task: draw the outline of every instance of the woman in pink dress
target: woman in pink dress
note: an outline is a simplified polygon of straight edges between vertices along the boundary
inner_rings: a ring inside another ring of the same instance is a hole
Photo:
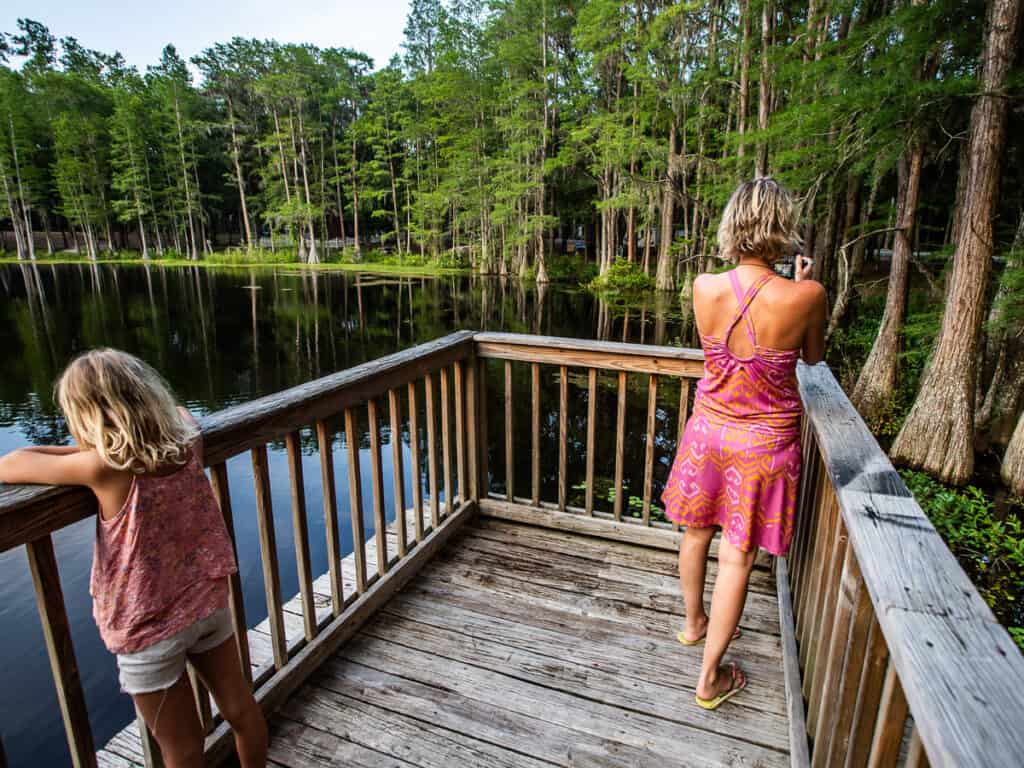
[[[758,548],[784,556],[791,543],[801,459],[800,440],[801,405],[795,371],[798,359],[814,364],[823,358],[826,300],[823,286],[809,279],[811,260],[798,255],[794,281],[777,276],[772,263],[799,247],[793,203],[788,193],[774,179],[761,178],[741,184],[727,204],[718,233],[722,256],[737,266],[726,273],[699,275],[693,286],[694,313],[705,356],[705,373],[697,388],[692,415],[687,424],[662,498],[668,518],[686,526],[679,557],[680,580],[686,609],[686,624],[677,637],[685,646],[706,643],[695,697],[698,705],[712,710],[744,688],[747,679],[736,663],[722,667],[722,658],[737,630]],[[716,530],[721,530],[717,573],[709,616],[703,601],[707,555]]]

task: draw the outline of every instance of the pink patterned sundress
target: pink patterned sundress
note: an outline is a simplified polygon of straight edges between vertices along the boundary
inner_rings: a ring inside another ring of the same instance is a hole
[[[692,414],[683,433],[662,498],[669,519],[694,528],[720,526],[724,538],[743,552],[759,546],[775,555],[785,555],[791,543],[801,463],[800,428],[802,409],[795,372],[799,350],[776,350],[758,345],[748,309],[759,291],[775,275],[766,273],[744,293],[734,270],[728,274],[739,304],[735,316],[722,338],[702,336],[706,372],[697,387]],[[754,353],[743,359],[727,347],[734,328],[743,319]]]

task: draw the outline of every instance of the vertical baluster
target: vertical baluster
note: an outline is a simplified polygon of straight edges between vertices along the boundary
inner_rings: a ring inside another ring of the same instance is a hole
[[[291,507],[297,570],[303,613],[305,639],[310,642],[317,634],[317,620],[314,600],[312,571],[310,559],[308,525],[306,510],[301,448],[301,437],[298,430],[288,434],[285,439],[289,473],[291,497]]]
[[[462,361],[455,361],[453,374],[454,382],[455,437],[456,449],[456,473],[459,504],[463,503],[468,495],[466,472],[465,421],[466,404],[465,393],[464,367]]]
[[[591,367],[588,371],[587,439],[586,453],[585,504],[586,515],[593,516],[594,504],[593,490],[594,476],[595,437],[596,421],[597,369]]]
[[[852,655],[863,653],[863,636],[859,648],[855,649],[850,645],[854,611],[858,604],[862,585],[860,570],[852,547],[847,546],[837,588],[836,605],[827,641],[823,639],[819,655],[820,682],[816,686],[817,695],[812,698],[810,709],[815,711],[814,743],[815,747],[812,764],[815,768],[829,765],[832,752],[832,736],[841,716],[837,706],[843,695],[841,684],[842,671],[847,661],[856,662]],[[851,690],[855,692],[852,673],[847,682]],[[857,666],[857,678],[861,669]]]
[[[680,377],[680,394],[678,414],[677,433],[677,453],[679,445],[681,445],[687,419],[688,404],[690,389],[690,379],[687,377]],[[677,531],[681,528],[678,522],[673,521],[673,529]]]
[[[439,491],[437,473],[436,417],[433,378],[432,374],[428,373],[425,378],[426,417],[427,421],[429,490],[431,502],[431,524],[434,529],[440,524]]]
[[[477,363],[475,357],[470,359],[465,371],[466,412],[465,419],[465,429],[467,442],[469,497],[475,502],[479,500],[480,492],[480,474],[478,432],[480,416],[479,409],[477,374]]]
[[[850,575],[854,607],[850,630],[845,640],[846,650],[837,684],[838,696],[834,702],[835,713],[829,713],[835,720],[829,740],[830,744],[828,765],[842,765],[850,750],[850,745],[866,670],[870,663],[871,633],[874,617],[873,606],[855,557]],[[854,551],[851,545],[847,552]]]
[[[827,559],[832,550],[837,531],[838,506],[835,495],[825,488],[819,499],[818,514],[820,518],[818,528],[816,554],[804,605],[800,610],[806,618],[801,627],[800,650],[805,671],[804,678],[804,695],[809,698],[810,675],[813,671],[811,656],[811,650],[816,633],[818,620],[823,610],[828,563]]]
[[[657,376],[652,373],[649,377],[649,383],[646,444],[644,470],[643,501],[642,519],[645,525],[650,525],[650,512],[653,477],[657,395]]]
[[[26,548],[48,657],[73,765],[77,768],[96,766],[95,750],[80,675],[75,656],[52,539],[49,534],[26,544]]]
[[[411,461],[411,488],[413,499],[414,523],[414,532],[416,543],[422,542],[423,537],[423,513],[421,477],[417,396],[415,382],[410,381],[407,386],[409,406],[409,418]]]
[[[451,514],[453,503],[453,485],[451,459],[450,412],[450,389],[448,368],[441,368],[440,374],[441,421],[442,427],[442,457],[444,493],[445,500],[444,504],[445,516]]]
[[[209,733],[212,723],[212,715],[210,699],[210,695],[202,680],[191,663],[187,663],[187,669],[195,700],[199,719],[204,734]]]
[[[914,725],[908,749],[908,753],[904,768],[928,768],[929,762],[923,746],[918,728]]]
[[[241,585],[240,575],[237,571],[229,577],[229,601],[238,652],[242,671],[251,686],[252,680],[252,670],[244,603],[244,596]],[[214,493],[218,500],[220,508],[230,539],[236,564],[238,560],[227,471],[225,463],[220,462],[210,467],[210,477]]]
[[[559,453],[558,476],[558,503],[560,511],[566,511],[567,495],[567,473],[568,409],[568,368],[564,364],[560,369],[559,410]]]
[[[367,575],[361,489],[361,476],[359,460],[359,437],[356,427],[354,411],[347,407],[344,412],[345,431],[346,435],[349,491],[351,520],[356,574],[356,592],[361,595],[365,592]]]
[[[615,490],[614,507],[614,516],[616,521],[621,520],[623,507],[623,478],[625,435],[626,391],[626,371],[620,371],[618,375],[618,390],[616,436],[616,456],[614,486]]]
[[[266,444],[251,450],[251,456],[255,487],[255,495],[262,565],[275,668],[280,669],[287,663],[288,657],[283,615],[283,604],[281,599],[279,570],[276,543],[267,452]]]
[[[478,446],[479,450],[479,495],[484,498],[488,497],[490,489],[489,462],[488,414],[487,381],[487,363],[485,359],[478,359],[478,384],[479,390],[477,402],[477,421],[479,432]]]
[[[324,421],[317,421],[316,426],[321,472],[321,478],[327,554],[332,603],[332,616],[337,617],[342,613],[344,603],[340,550],[340,537],[337,516],[336,487],[333,460],[333,440]]]
[[[813,636],[805,676],[809,679],[810,689],[808,698],[808,724],[809,734],[813,735],[816,731],[823,688],[821,681],[825,676],[834,621],[838,605],[838,593],[842,566],[848,549],[846,531],[841,516],[837,515],[837,529],[830,558],[827,565],[827,580],[823,582],[825,593],[821,616],[816,619],[817,627]]]
[[[907,703],[895,668],[890,661],[883,688],[868,764],[868,768],[894,768],[897,763],[908,711]]]
[[[390,389],[388,395],[392,453],[392,468],[398,556],[400,558],[405,557],[407,550],[407,541],[403,459],[402,454],[401,425],[401,410],[399,392],[395,389]]]
[[[514,483],[513,438],[512,426],[513,422],[512,381],[512,372],[511,361],[504,361],[505,385],[505,445],[506,495],[509,502],[513,501]]]
[[[796,618],[799,637],[804,636],[811,621],[809,610],[812,600],[812,585],[822,565],[822,548],[825,544],[826,532],[830,530],[829,507],[830,497],[826,494],[827,472],[823,472],[823,463],[821,458],[816,452],[811,463],[812,476],[809,480],[812,489],[808,494],[808,501],[802,512],[807,519],[807,539],[801,555],[800,569],[797,576],[796,599],[800,611]],[[805,657],[803,648],[800,653]]]
[[[163,768],[164,764],[160,750],[157,741],[148,727],[140,711],[136,708],[136,724],[140,738],[140,745],[143,757],[143,761],[146,768]]]
[[[856,703],[846,756],[846,765],[852,767],[865,765],[868,761],[876,721],[881,700],[888,661],[888,651],[883,634],[877,620],[872,611],[871,625],[869,631],[867,643],[867,653],[858,688]]]
[[[387,525],[384,505],[382,468],[380,446],[378,405],[375,398],[370,398],[367,403],[368,423],[370,442],[372,500],[375,530],[375,544],[378,576],[383,576],[389,568],[386,534]]]
[[[539,506],[540,482],[540,375],[539,364],[532,362],[531,367],[531,500],[534,507]]]

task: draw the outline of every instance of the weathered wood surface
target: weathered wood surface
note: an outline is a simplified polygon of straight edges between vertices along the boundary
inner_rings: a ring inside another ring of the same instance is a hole
[[[384,394],[391,388],[402,385],[438,368],[466,358],[473,352],[473,332],[459,331],[427,343],[380,358],[298,386],[213,413],[200,420],[204,438],[206,464],[212,465],[281,437],[293,430],[333,416],[347,407],[360,405],[370,398]],[[97,511],[92,493],[80,488],[57,488],[46,486],[2,486],[0,490],[0,553],[92,515]]]
[[[627,562],[645,548],[483,518],[449,546],[350,643],[342,647],[272,720],[271,759],[278,766],[331,765],[350,757],[354,765],[509,766],[789,765],[789,738],[779,638],[750,626],[733,648],[752,678],[750,688],[716,713],[709,713],[693,705],[693,690],[702,649],[681,647],[673,636],[683,620],[676,605],[643,606],[646,594],[662,592],[670,554],[651,550],[627,576]],[[550,585],[523,578],[527,562],[549,562]],[[608,579],[628,580],[629,589],[613,589],[619,597],[594,593],[593,584]],[[490,552],[505,550],[509,556],[492,561]]]
[[[1019,766],[1024,752],[1024,708],[1019,703],[1024,684],[1024,657],[996,619],[886,457],[826,366],[798,366],[798,375],[805,407],[856,558],[895,671],[930,763],[935,766],[994,765]]]

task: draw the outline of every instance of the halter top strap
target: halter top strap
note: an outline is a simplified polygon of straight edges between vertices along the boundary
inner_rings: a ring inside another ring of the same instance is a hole
[[[756,338],[753,325],[747,312],[752,302],[763,286],[775,277],[775,273],[766,273],[752,283],[744,294],[735,270],[731,270],[728,274],[739,305],[724,337],[726,345],[737,323],[744,318],[748,336],[752,344],[756,344]]]

